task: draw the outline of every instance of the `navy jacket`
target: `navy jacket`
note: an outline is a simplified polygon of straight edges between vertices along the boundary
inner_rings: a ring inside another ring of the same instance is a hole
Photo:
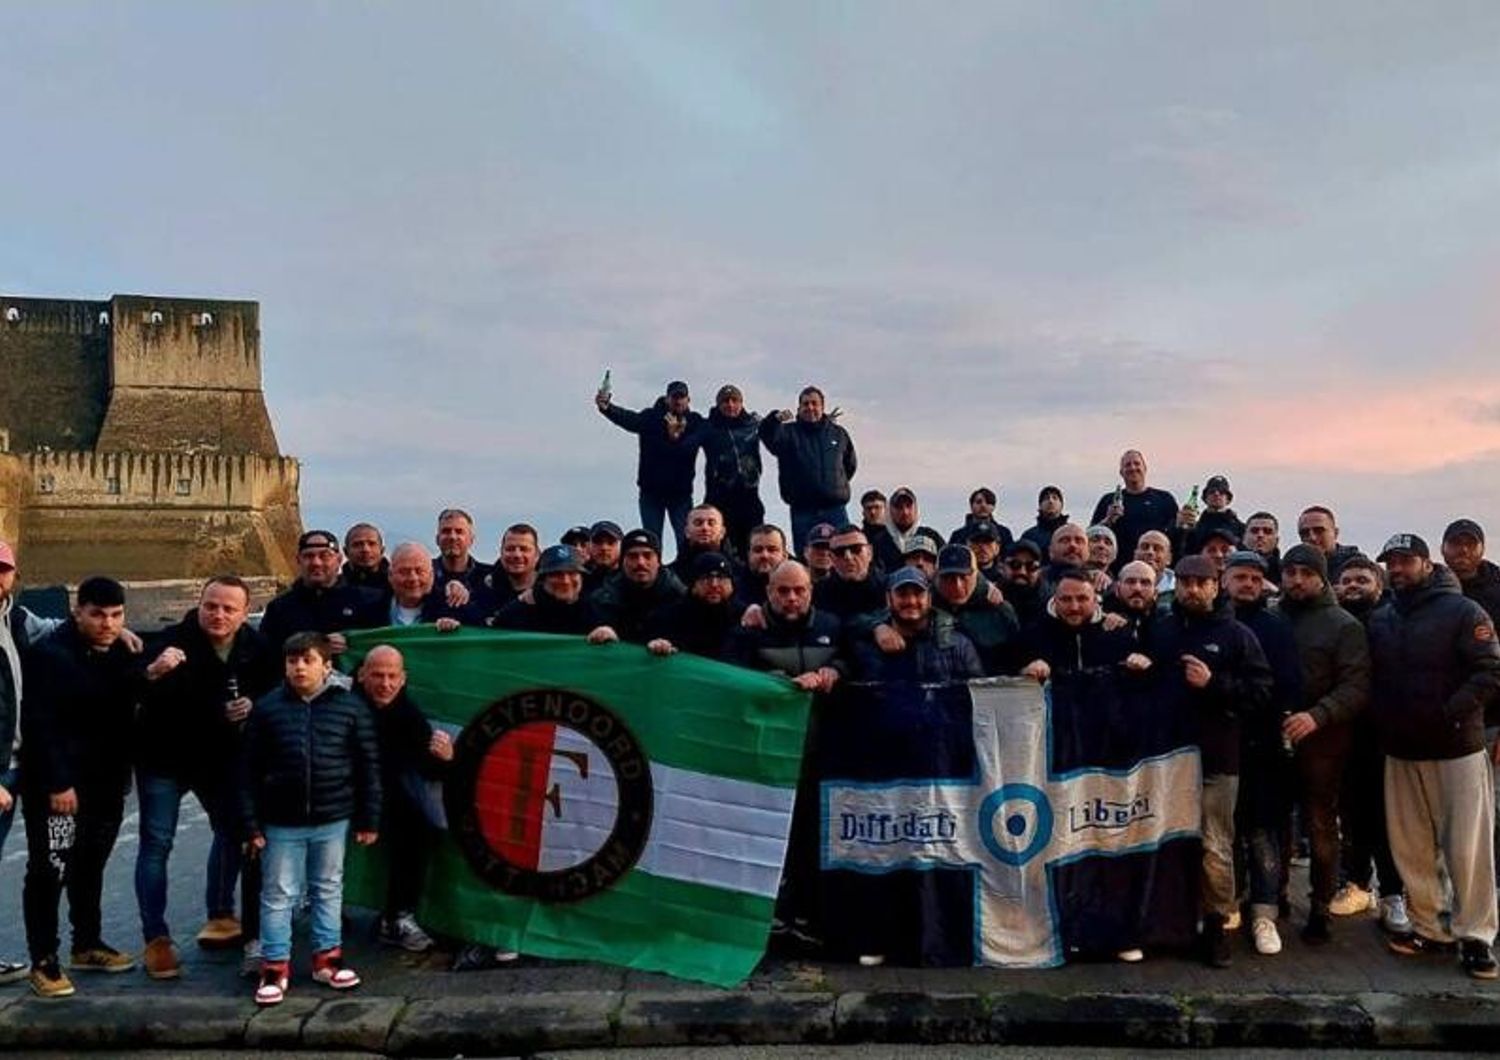
[[[356,831],[378,831],[382,788],[376,728],[369,706],[356,694],[330,683],[308,703],[283,684],[256,702],[246,725],[239,760],[239,793],[241,822],[244,836],[263,833],[265,826],[308,826],[350,819]]]
[[[379,600],[374,591],[341,584],[326,589],[310,587],[299,579],[286,591],[269,602],[259,625],[259,633],[265,637],[273,652],[279,653],[288,637],[300,632],[313,632],[328,634],[361,627]]]
[[[1171,613],[1155,623],[1149,651],[1157,681],[1164,695],[1183,695],[1196,715],[1205,776],[1219,774],[1238,775],[1240,762],[1241,724],[1257,727],[1264,724],[1263,714],[1271,707],[1274,683],[1270,666],[1254,632],[1234,618],[1227,597],[1220,596],[1216,608],[1207,615],[1193,614],[1174,601]],[[1209,684],[1200,690],[1186,684],[1181,656],[1189,654],[1201,659],[1212,673]]]

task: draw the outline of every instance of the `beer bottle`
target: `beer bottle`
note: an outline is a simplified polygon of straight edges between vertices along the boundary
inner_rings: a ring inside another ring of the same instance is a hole
[[[599,389],[599,393],[607,400],[612,398],[611,370],[606,367]]]
[[[1189,496],[1184,507],[1196,512],[1198,511],[1200,506],[1199,495],[1199,487],[1195,485],[1191,488]]]

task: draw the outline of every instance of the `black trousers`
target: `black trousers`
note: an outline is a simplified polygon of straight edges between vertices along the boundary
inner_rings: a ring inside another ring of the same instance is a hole
[[[1403,894],[1403,882],[1392,857],[1387,830],[1384,793],[1385,756],[1381,750],[1372,723],[1366,718],[1358,718],[1352,723],[1354,731],[1350,755],[1345,772],[1342,802],[1343,838],[1342,860],[1345,879],[1366,889],[1370,888],[1372,864],[1377,877],[1381,897]]]
[[[421,812],[405,797],[403,791],[397,790],[387,800],[382,814],[380,841],[389,851],[389,871],[386,897],[383,914],[388,917],[407,912],[414,912],[420,898],[434,832]]]
[[[28,792],[22,800],[28,855],[23,888],[23,914],[29,951],[33,964],[57,956],[59,947],[59,900],[65,890],[68,897],[73,951],[83,951],[101,944],[101,906],[104,869],[115,845],[122,820],[127,782],[78,789],[78,812],[69,819],[50,814],[48,793]],[[66,846],[66,835],[72,830],[72,846]]]

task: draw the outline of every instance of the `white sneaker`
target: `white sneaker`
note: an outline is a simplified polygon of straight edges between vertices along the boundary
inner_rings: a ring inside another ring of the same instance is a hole
[[[1267,917],[1256,917],[1253,922],[1252,929],[1254,945],[1257,952],[1262,955],[1274,955],[1280,953],[1282,949],[1282,942],[1274,921]]]
[[[1118,960],[1124,963],[1139,963],[1143,961],[1145,956],[1143,950],[1139,948],[1132,948],[1120,951],[1116,955]]]
[[[1413,931],[1406,907],[1403,895],[1397,894],[1383,897],[1379,900],[1381,925],[1384,929],[1392,934],[1405,934]]]
[[[1353,883],[1347,883],[1340,887],[1331,900],[1328,911],[1331,915],[1339,917],[1361,915],[1377,908],[1377,901],[1375,894]]]
[[[877,967],[883,965],[886,959],[885,955],[877,954],[865,954],[859,956],[859,964],[864,967]]]
[[[1241,911],[1237,910],[1226,917],[1223,927],[1223,931],[1230,932],[1240,930],[1242,923]]]

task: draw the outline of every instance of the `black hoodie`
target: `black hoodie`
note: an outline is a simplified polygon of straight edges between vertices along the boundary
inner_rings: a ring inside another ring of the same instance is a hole
[[[1049,517],[1038,513],[1035,524],[1023,532],[1021,536],[1023,540],[1028,540],[1037,544],[1041,550],[1043,557],[1048,554],[1053,533],[1059,528],[1070,521],[1070,516],[1065,513]]]

